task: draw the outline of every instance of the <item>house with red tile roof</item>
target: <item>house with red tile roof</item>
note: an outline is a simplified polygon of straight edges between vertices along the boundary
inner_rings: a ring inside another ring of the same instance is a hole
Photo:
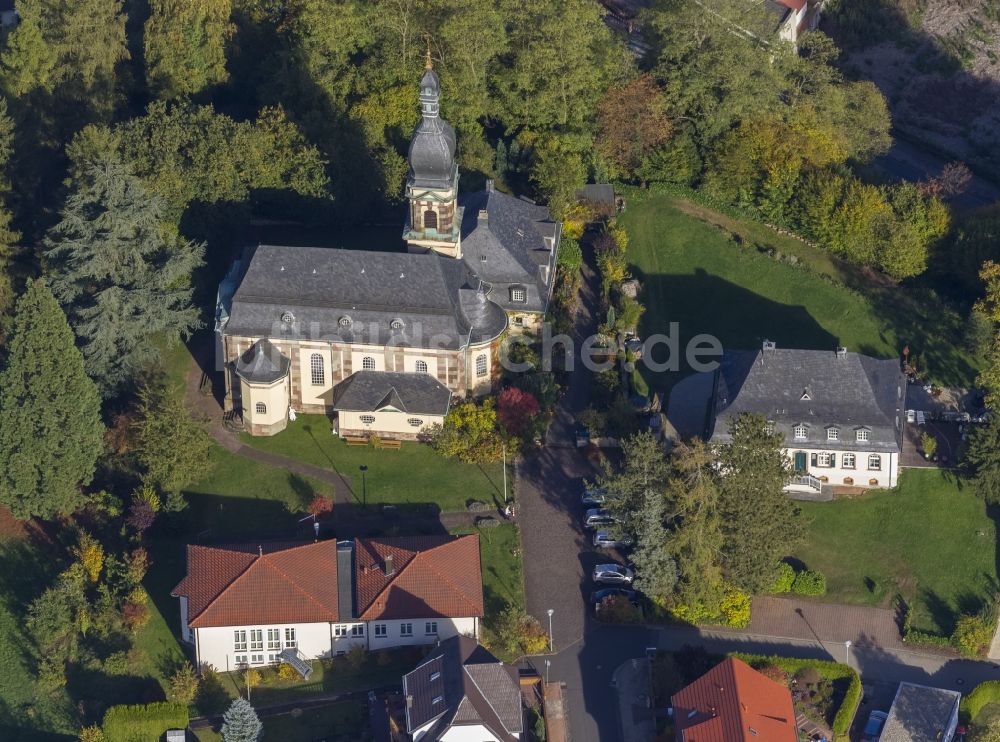
[[[431,643],[457,635],[477,637],[484,610],[478,534],[458,537],[445,535],[300,543],[236,544],[214,546],[188,545],[186,575],[170,594],[180,600],[182,639],[193,646],[198,664],[209,664],[220,670],[288,662],[306,674],[309,660],[343,654],[357,644],[370,650]]]
[[[677,742],[797,742],[798,734],[792,699],[788,688],[768,678],[740,660],[729,657],[700,678],[671,697]]]

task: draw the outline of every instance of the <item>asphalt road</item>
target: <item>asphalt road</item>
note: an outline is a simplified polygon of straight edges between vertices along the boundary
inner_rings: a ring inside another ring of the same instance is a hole
[[[874,164],[892,176],[915,183],[940,174],[943,168],[950,160],[939,157],[897,136],[890,150],[885,154],[875,159]],[[976,208],[993,204],[1000,200],[1000,186],[979,176],[974,175],[965,191],[951,199],[952,203],[963,208]]]

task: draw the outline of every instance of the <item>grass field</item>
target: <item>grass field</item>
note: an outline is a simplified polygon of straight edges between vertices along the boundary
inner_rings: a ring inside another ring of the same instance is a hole
[[[332,434],[329,420],[323,415],[300,415],[286,430],[273,437],[254,437],[244,434],[241,438],[245,444],[261,450],[286,456],[337,472],[350,481],[355,500],[360,503],[366,489],[367,503],[408,504],[435,503],[444,511],[465,510],[467,501],[473,499],[491,503],[503,500],[503,471],[500,463],[481,466],[466,464],[439,456],[427,445],[414,442],[404,442],[400,450],[381,450],[370,447],[351,447]],[[363,488],[359,468],[362,464],[368,467]]]
[[[690,372],[682,357],[686,343],[696,334],[707,333],[718,337],[726,348],[756,349],[766,337],[780,346],[832,350],[839,345],[874,356],[893,357],[908,343],[930,378],[946,384],[970,384],[975,375],[976,361],[956,347],[962,335],[963,321],[928,291],[897,286],[845,264],[825,252],[778,234],[761,225],[740,221],[674,196],[636,193],[621,218],[629,234],[628,256],[634,274],[642,281],[645,312],[641,328],[644,335],[669,332],[670,322],[679,322],[681,360],[677,372],[646,375],[661,390]],[[756,246],[796,256],[800,265],[781,262],[759,251]]]
[[[327,706],[309,709],[298,714],[291,713],[263,718],[264,738],[268,740],[281,740],[285,742],[313,742],[317,740],[328,740],[332,742],[358,742],[371,738],[367,715],[367,710],[363,704],[351,701],[344,701]],[[198,742],[220,742],[221,736],[218,732],[211,730],[199,730],[195,736]]]
[[[888,606],[898,592],[912,605],[912,628],[943,635],[951,634],[957,614],[977,611],[984,601],[997,591],[997,547],[995,523],[983,502],[948,474],[931,470],[909,470],[903,473],[898,491],[871,493],[859,498],[841,499],[828,503],[800,503],[810,523],[803,543],[796,548],[793,556],[827,576],[828,593],[824,601]]]

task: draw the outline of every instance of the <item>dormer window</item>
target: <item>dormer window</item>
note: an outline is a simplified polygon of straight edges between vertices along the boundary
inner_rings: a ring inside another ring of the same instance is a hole
[[[289,311],[284,311],[281,315],[281,321],[285,324],[292,324],[295,320],[294,315]]]
[[[511,287],[511,301],[515,303],[526,303],[527,293],[525,288],[519,286],[517,287]]]
[[[839,429],[835,427],[828,427],[826,433],[827,431],[827,441],[839,441]]]
[[[798,424],[794,426],[793,433],[795,440],[805,440],[807,436],[807,426],[803,424]]]
[[[811,401],[811,397],[809,389],[805,388],[802,393],[800,400],[805,401]]]
[[[870,431],[867,429],[858,429],[856,432],[856,440],[859,442],[865,442],[869,441],[870,437]]]
[[[343,328],[348,328],[352,326],[352,319],[347,315],[341,317],[338,321],[338,325]]]
[[[391,329],[395,330],[399,330],[403,329],[404,325],[403,321],[398,318],[394,318],[390,323]]]

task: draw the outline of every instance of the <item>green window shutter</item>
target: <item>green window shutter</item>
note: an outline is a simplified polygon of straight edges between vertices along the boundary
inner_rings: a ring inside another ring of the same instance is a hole
[[[813,467],[817,466],[817,454],[813,452],[810,456],[810,463]]]

